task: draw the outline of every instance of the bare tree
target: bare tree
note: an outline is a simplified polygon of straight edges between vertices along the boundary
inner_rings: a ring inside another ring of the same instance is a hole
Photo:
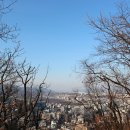
[[[12,107],[11,107],[13,102],[12,101],[16,95],[18,91],[18,88],[16,83],[17,83],[18,76],[16,74],[16,65],[14,59],[15,61],[15,58],[20,54],[18,53],[19,47],[16,47],[12,52],[7,50],[7,51],[1,53],[0,64],[0,105],[1,103],[0,112],[0,120],[1,118],[0,126],[3,126],[8,119],[12,120]]]
[[[26,63],[26,61],[24,61],[19,67],[21,68],[17,70],[16,70],[19,77],[19,82],[21,83],[21,87],[22,85],[24,89],[23,104],[24,108],[23,106],[23,111],[22,115],[24,118],[24,126],[21,126],[25,128],[23,129],[26,129],[27,125],[30,121],[30,117],[32,113],[33,115],[33,112],[38,101],[39,100],[40,100],[41,93],[41,89],[44,84],[45,84],[45,80],[46,78],[39,84],[38,89],[36,96],[32,95],[31,93],[30,97],[31,96],[29,99],[29,94],[27,90],[27,89],[31,89],[32,92],[32,87],[34,87],[33,81],[34,82],[37,69]]]
[[[106,100],[108,104],[108,105],[105,106],[109,109],[109,113],[111,116],[112,122],[106,122],[106,120],[104,120],[105,129],[109,129],[120,130],[126,129],[125,126],[126,122],[124,122],[123,118],[122,111],[125,107],[120,105],[122,104],[123,106],[124,102],[128,102],[123,98],[126,94],[130,96],[130,42],[130,12],[129,8],[125,5],[121,4],[118,4],[118,12],[114,15],[107,18],[101,14],[100,15],[96,20],[94,19],[89,18],[89,23],[98,33],[97,39],[100,41],[100,45],[97,48],[97,52],[94,58],[95,62],[87,60],[86,60],[82,62],[83,68],[82,67],[83,73],[84,74],[85,74],[84,82],[86,87],[87,87],[88,93],[94,105],[101,108],[102,110],[103,100],[103,94],[105,95]],[[125,109],[126,114],[129,108],[129,104],[128,103],[126,108]],[[103,111],[102,116],[104,116],[104,112]],[[97,106],[97,102],[98,102],[98,106]],[[119,104],[117,102],[118,100]],[[97,61],[95,60],[98,59]]]
[[[3,18],[5,14],[6,16],[6,14],[11,12],[12,9],[14,4],[15,4],[17,0],[0,0],[0,39],[5,42],[9,41],[14,42],[18,42],[17,38],[18,34],[16,33],[18,29],[17,30],[17,26],[14,26],[8,25],[8,23],[3,22]]]
[[[0,63],[0,121],[0,127],[4,127],[6,129],[19,129],[23,128],[24,129],[34,126],[38,127],[38,124],[36,124],[38,116],[36,119],[33,119],[32,117],[34,113],[34,112],[38,113],[38,110],[35,110],[37,103],[40,99],[42,86],[46,83],[45,82],[47,75],[44,79],[37,87],[37,93],[36,91],[34,95],[33,93],[30,95],[29,91],[35,88],[36,90],[35,82],[35,78],[37,70],[35,67],[33,67],[24,60],[22,63],[17,63],[17,60],[16,60],[20,53],[20,51],[19,46],[14,49],[15,50],[10,51],[10,50],[5,52],[1,54]],[[23,93],[23,98],[19,96],[20,93],[22,94]],[[18,90],[23,90],[23,92],[18,92],[20,91]],[[28,125],[33,124],[30,126]],[[22,118],[23,122],[21,120]]]
[[[45,83],[45,79],[46,81],[47,73],[46,75],[42,82],[38,85],[37,86],[37,90],[34,95],[33,90],[34,87],[36,91],[35,81],[37,70],[37,68],[32,66],[30,63],[29,65],[25,59],[22,63],[22,61],[19,63],[17,59],[20,55],[21,54],[21,50],[19,44],[16,48],[12,49],[6,49],[0,52],[0,128],[3,128],[9,130],[25,129],[35,126],[37,130],[38,128],[38,123],[37,116],[34,120],[35,115],[35,111],[37,113],[40,111],[35,109],[38,101],[39,101],[41,95],[42,89],[42,87]],[[17,26],[11,26],[6,23],[3,22],[3,17],[12,10],[12,7],[17,0],[0,0],[0,36],[1,42],[5,42],[20,43],[17,39],[18,34],[17,33]],[[23,94],[23,97],[20,97],[19,94]]]

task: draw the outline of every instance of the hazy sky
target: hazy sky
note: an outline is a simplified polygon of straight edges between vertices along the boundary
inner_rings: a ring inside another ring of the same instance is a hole
[[[14,6],[13,11],[5,17],[5,21],[11,24],[17,24],[20,29],[20,34],[19,38],[21,41],[21,45],[24,50],[24,55],[32,65],[36,66],[40,65],[39,70],[38,83],[44,76],[46,72],[47,66],[49,66],[49,71],[48,76],[46,81],[50,86],[50,88],[57,90],[64,91],[73,90],[78,88],[79,90],[83,87],[82,80],[79,74],[74,72],[75,66],[78,67],[80,66],[80,61],[88,57],[92,53],[94,53],[94,48],[96,45],[97,41],[94,40],[95,36],[96,36],[94,32],[87,24],[87,17],[89,16],[94,17],[98,16],[101,12],[105,15],[115,12],[115,4],[121,0],[19,0]]]

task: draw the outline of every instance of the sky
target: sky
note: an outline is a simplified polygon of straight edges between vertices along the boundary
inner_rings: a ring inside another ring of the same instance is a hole
[[[84,85],[82,84],[83,76],[76,72],[75,73],[75,68],[78,68],[78,72],[81,64],[81,61],[88,58],[91,58],[90,54],[95,53],[95,46],[97,45],[97,41],[95,39],[96,35],[92,29],[88,24],[88,16],[95,18],[101,13],[105,15],[105,16],[116,11],[116,4],[121,0],[18,0],[13,7],[12,11],[4,17],[4,21],[12,25],[18,24],[17,25],[20,30],[19,32],[20,34],[18,38],[21,42],[21,47],[24,48],[24,56],[31,64],[35,66],[39,66],[39,70],[37,82],[38,83],[43,79],[46,73],[48,67],[49,65],[49,72],[46,81],[50,89],[57,91],[69,91],[78,90],[80,91],[84,89]]]

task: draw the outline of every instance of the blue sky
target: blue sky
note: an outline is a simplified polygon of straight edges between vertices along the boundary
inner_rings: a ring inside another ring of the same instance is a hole
[[[95,51],[95,47],[97,43],[94,39],[96,35],[92,29],[87,25],[87,16],[95,17],[99,15],[101,11],[105,15],[115,12],[115,4],[120,0],[108,0],[110,1],[104,0],[19,0],[14,6],[14,8],[12,12],[5,16],[4,20],[10,24],[17,24],[20,29],[20,34],[19,38],[21,41],[21,45],[24,50],[24,55],[32,65],[39,66],[40,64],[37,82],[40,82],[44,76],[46,72],[47,66],[49,66],[49,73],[46,81],[50,86],[51,89],[61,91],[71,91],[75,89],[79,89],[83,88],[82,79],[79,74],[74,72],[75,66],[80,66],[80,61],[86,58]]]

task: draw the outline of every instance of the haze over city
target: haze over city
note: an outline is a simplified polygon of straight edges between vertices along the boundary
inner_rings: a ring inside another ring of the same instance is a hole
[[[82,79],[79,74],[75,72],[75,68],[79,69],[80,65],[80,61],[88,58],[90,54],[94,53],[94,50],[98,42],[94,38],[96,37],[95,33],[87,23],[88,17],[90,16],[95,18],[101,13],[104,15],[108,15],[115,12],[115,6],[119,0],[114,0],[116,1],[111,0],[107,1],[103,0],[90,0],[92,1],[86,0],[37,0],[19,0],[13,7],[13,11],[5,16],[3,20],[12,25],[18,24],[17,25],[20,30],[19,33],[19,39],[21,42],[21,47],[24,48],[24,56],[30,61],[32,65],[39,66],[39,70],[38,83],[46,74],[47,69],[49,65],[49,70],[48,75],[46,81],[49,86],[49,88],[58,91],[70,91],[83,88]],[[9,44],[7,45],[4,44],[0,46],[9,46]],[[127,0],[127,3],[130,3],[130,1]]]
[[[130,5],[130,1],[112,0],[107,1],[103,0],[28,0],[0,0],[0,130],[130,130]]]

